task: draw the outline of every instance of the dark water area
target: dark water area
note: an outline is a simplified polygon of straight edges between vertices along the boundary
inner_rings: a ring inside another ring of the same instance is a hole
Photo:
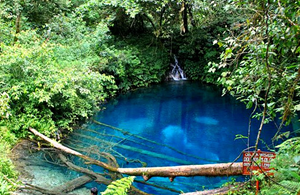
[[[245,105],[237,101],[232,96],[222,95],[219,87],[194,82],[185,81],[181,82],[171,82],[133,91],[120,96],[106,104],[104,109],[94,116],[95,120],[131,133],[125,134],[115,129],[94,123],[85,124],[83,129],[76,130],[64,144],[70,147],[88,148],[93,145],[97,146],[99,150],[111,153],[116,157],[121,167],[140,167],[145,164],[150,167],[157,166],[166,166],[188,164],[208,164],[222,162],[232,162],[247,146],[248,139],[235,139],[237,134],[248,136],[248,129],[249,117],[252,110],[245,109]],[[232,179],[228,177],[178,177],[171,183],[168,178],[153,177],[147,183],[165,186],[179,191],[186,192],[215,188]],[[264,126],[261,137],[264,142],[260,142],[259,148],[263,151],[267,151],[266,144],[271,144],[271,139],[277,131],[276,126],[272,123]],[[134,185],[140,189],[153,194],[180,194],[176,192],[171,192],[135,182]],[[254,146],[260,122],[253,118],[251,126],[250,146]],[[101,168],[93,166],[93,170],[103,172]],[[246,180],[241,176],[235,178],[240,181]],[[142,180],[141,176],[135,179]],[[99,185],[100,189],[105,187]],[[89,187],[95,185],[91,183]]]

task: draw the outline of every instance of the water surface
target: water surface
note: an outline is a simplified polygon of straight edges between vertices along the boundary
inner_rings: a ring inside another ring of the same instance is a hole
[[[247,139],[235,139],[237,134],[248,136],[248,129],[249,117],[252,110],[246,110],[245,105],[228,96],[221,96],[221,89],[214,86],[193,82],[183,81],[185,82],[171,82],[133,91],[122,95],[107,103],[104,109],[95,116],[94,120],[117,128],[117,130],[109,127],[93,123],[86,124],[84,128],[78,130],[64,143],[71,147],[88,148],[96,145],[98,150],[109,152],[116,156],[121,167],[158,166],[166,166],[186,164],[203,164],[223,162],[232,162],[247,146]],[[166,178],[152,178],[147,182],[166,186],[184,192],[200,190],[218,187],[231,179],[226,177],[194,177],[190,178],[178,177],[172,183]],[[261,137],[268,145],[276,130],[275,126],[270,124],[264,127]],[[172,192],[161,190],[143,184],[135,183],[136,186],[150,193],[157,194],[178,194],[178,192]],[[252,120],[250,139],[250,146],[254,145],[260,121]],[[261,143],[259,148],[266,151],[266,146]],[[93,167],[95,171],[103,171],[98,167]],[[119,130],[129,131],[129,134],[123,133]],[[137,179],[143,180],[138,176]]]

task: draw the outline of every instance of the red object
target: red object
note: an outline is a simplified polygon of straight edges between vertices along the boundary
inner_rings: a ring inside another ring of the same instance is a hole
[[[257,171],[261,172],[263,170],[266,174],[271,175],[273,175],[273,173],[268,172],[273,169],[270,169],[270,161],[276,157],[276,154],[273,152],[264,152],[260,150],[258,150],[255,155],[253,159],[253,161],[251,164],[251,159],[254,153],[254,151],[244,152],[243,155],[243,175],[253,175],[253,171]]]
[[[256,195],[258,194],[259,190],[259,180],[256,180]]]

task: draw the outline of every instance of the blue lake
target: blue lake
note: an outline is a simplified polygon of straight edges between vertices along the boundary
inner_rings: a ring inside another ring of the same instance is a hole
[[[116,128],[97,124],[92,122],[87,124],[81,129],[76,130],[65,142],[66,146],[89,149],[95,144],[97,150],[108,152],[114,155],[121,167],[164,166],[187,164],[205,164],[223,162],[232,162],[247,146],[248,139],[235,139],[237,134],[248,135],[249,116],[252,110],[246,110],[245,105],[226,95],[221,97],[221,89],[215,86],[193,82],[186,81],[182,82],[170,82],[146,88],[140,89],[121,95],[105,104],[105,108],[94,117],[95,120]],[[224,177],[194,177],[190,178],[178,177],[171,183],[168,178],[153,177],[147,183],[165,186],[180,191],[187,192],[219,187],[224,183],[232,179]],[[265,143],[269,144],[277,129],[272,124],[264,125],[261,137]],[[147,192],[155,194],[178,194],[178,192],[173,192],[156,188],[135,182],[135,186]],[[253,119],[251,125],[250,146],[254,145],[260,121]],[[259,146],[262,151],[268,150],[262,141]],[[91,167],[96,171],[103,172],[101,168],[95,166]],[[245,180],[241,175],[237,180]],[[142,180],[141,176],[135,179]],[[104,185],[98,187],[104,189]]]

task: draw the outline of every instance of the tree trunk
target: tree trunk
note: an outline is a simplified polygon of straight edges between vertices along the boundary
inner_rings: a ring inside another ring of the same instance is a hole
[[[14,39],[14,43],[17,42],[18,38],[17,39],[17,34],[20,33],[20,29],[21,15],[21,11],[19,11],[17,12],[16,25],[16,30]]]
[[[29,128],[29,130],[37,136],[48,142],[54,147],[69,154],[71,154],[81,158],[90,162],[90,164],[94,164],[104,168],[110,171],[114,172],[118,172],[116,167],[114,167],[108,164],[92,158],[82,154],[76,151],[64,146],[61,144],[55,141],[40,133],[36,130],[32,128]]]
[[[180,166],[158,167],[154,167],[132,168],[118,168],[118,172],[123,174],[139,176],[144,175],[150,177],[156,176],[163,177],[170,177],[183,176],[187,177],[198,176],[223,176],[242,175],[242,163],[219,163],[221,164],[217,164],[195,165]]]
[[[182,25],[181,30],[182,34],[184,34],[188,33],[188,9],[187,11],[188,7],[188,6],[186,2],[184,0],[182,3],[182,7],[180,11],[181,12],[182,20]]]

